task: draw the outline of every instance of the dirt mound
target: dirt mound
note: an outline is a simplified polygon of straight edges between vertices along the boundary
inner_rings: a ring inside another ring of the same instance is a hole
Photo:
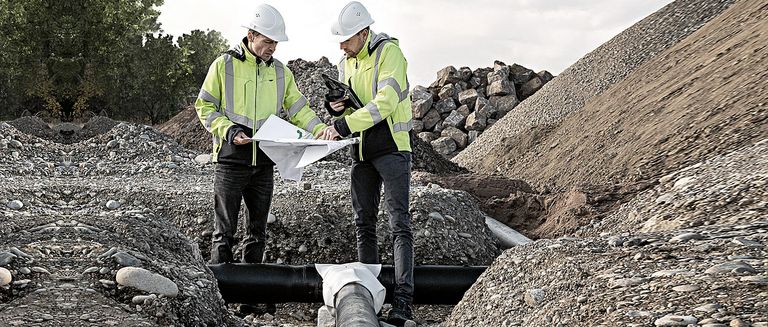
[[[34,116],[25,116],[6,122],[11,125],[20,131],[26,134],[36,136],[40,138],[51,140],[55,138],[58,133],[52,129],[50,127],[42,118]]]
[[[183,146],[201,152],[208,153],[212,151],[212,141],[210,133],[207,132],[200,121],[194,107],[188,107],[172,118],[164,123],[154,127],[159,131],[170,136]]]
[[[734,1],[711,1],[678,0],[639,22],[585,56],[501,119],[453,160],[461,165],[474,171],[487,174],[498,173],[511,178],[523,179],[537,187],[552,183],[561,189],[586,179],[564,178],[559,175],[574,176],[571,172],[596,159],[615,157],[614,150],[604,143],[612,141],[618,128],[615,121],[599,124],[588,119],[570,120],[579,124],[580,129],[569,135],[577,139],[586,131],[601,138],[589,142],[579,141],[578,146],[591,151],[591,156],[576,157],[564,151],[573,149],[564,145],[565,138],[549,139],[568,115],[581,109],[594,97],[602,93],[634,72],[642,65],[681,41],[708,21],[719,14]],[[660,94],[659,89],[669,87],[650,79],[641,83],[625,84],[626,94],[615,94],[610,98],[617,102],[615,106],[607,107],[599,115],[609,115],[610,111],[623,111],[631,117],[643,118],[632,113],[638,109],[623,101],[631,95],[639,99],[650,94]],[[660,64],[644,66],[644,71],[655,77],[673,82],[689,79],[689,73],[667,74],[680,57]],[[649,81],[655,83],[656,88],[646,88],[643,83]],[[698,60],[709,56],[697,57],[702,53],[688,53]],[[668,100],[682,99],[672,93]],[[560,156],[548,156],[555,150]],[[549,161],[532,159],[546,157]],[[643,87],[643,92],[631,92]],[[719,34],[724,40],[729,35]],[[630,137],[628,131],[620,132]]]
[[[727,152],[768,136],[768,94],[765,87],[768,76],[768,32],[768,11],[763,7],[767,3],[755,1],[739,3],[675,46],[645,64],[624,80],[592,100],[582,109],[570,115],[556,128],[537,136],[536,141],[528,144],[509,142],[504,146],[511,151],[498,157],[513,168],[505,173],[527,179],[565,186],[580,183],[596,184],[623,183],[656,178],[666,173],[709,157]]]
[[[443,326],[682,326],[683,316],[692,325],[720,324],[734,326],[764,326],[768,321],[768,305],[765,301],[767,280],[765,263],[768,222],[764,221],[738,226],[725,226],[602,238],[542,240],[505,251],[465,294]]]

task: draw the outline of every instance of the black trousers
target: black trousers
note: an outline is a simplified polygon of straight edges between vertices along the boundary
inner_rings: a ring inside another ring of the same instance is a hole
[[[247,214],[244,221],[245,233],[241,263],[262,263],[267,236],[266,226],[274,188],[273,171],[273,165],[251,166],[224,164],[216,164],[214,178],[214,231],[212,235],[212,243],[210,264],[234,262],[232,250],[234,246],[234,235],[237,229],[241,201],[245,202]]]
[[[382,184],[384,189],[385,206],[389,214],[389,224],[392,230],[394,254],[395,282],[394,298],[410,304],[412,300],[414,287],[413,272],[414,261],[413,250],[413,239],[411,225],[411,215],[409,211],[409,195],[411,171],[411,154],[407,152],[396,152],[361,162],[355,162],[352,167],[351,176],[351,185],[352,201],[355,217],[358,257],[361,262],[375,264],[379,263],[376,227]]]

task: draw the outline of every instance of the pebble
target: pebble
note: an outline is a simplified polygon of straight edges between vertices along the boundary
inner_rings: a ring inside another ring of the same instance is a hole
[[[162,295],[169,297],[176,297],[178,294],[178,286],[172,281],[166,277],[149,271],[145,269],[133,267],[124,267],[119,270],[116,275],[116,280],[118,284],[134,288],[151,293]]]
[[[299,246],[298,250],[300,253],[304,253],[308,250],[306,245],[303,244]]]
[[[697,311],[711,313],[715,312],[722,307],[721,305],[714,303],[710,303],[712,304],[708,304],[700,306],[694,309],[694,311]]]
[[[89,267],[83,271],[83,274],[87,274],[92,273],[99,271],[99,268],[97,267]]]
[[[745,276],[740,278],[740,281],[755,285],[768,285],[768,277],[757,275],[755,276]]]
[[[740,272],[738,273],[747,272],[753,274],[757,272],[752,266],[743,262],[737,261],[728,262],[719,264],[709,268],[704,272],[707,274],[717,274],[733,272]]]
[[[691,240],[699,240],[703,238],[700,234],[690,232],[692,233],[686,233],[678,235],[672,238],[669,242],[674,243],[681,242],[685,242]]]
[[[545,292],[543,289],[537,288],[539,289],[530,289],[525,292],[524,299],[525,303],[532,307],[536,307],[540,305],[544,300],[545,296]]]
[[[650,276],[654,278],[665,277],[670,277],[678,275],[687,275],[692,276],[694,273],[684,269],[676,269],[672,270],[663,270],[655,272]]]
[[[121,204],[118,202],[114,200],[108,200],[106,204],[106,208],[110,210],[114,210],[120,207]]]
[[[271,224],[277,221],[277,219],[275,215],[270,212],[268,215],[267,223],[270,224]]]
[[[153,302],[157,297],[155,294],[151,294],[147,295],[138,295],[133,297],[132,299],[132,303],[135,304],[149,304]]]
[[[137,267],[142,265],[141,261],[135,257],[125,252],[118,252],[110,256],[120,265],[126,267]]]
[[[698,320],[692,316],[684,316],[668,315],[658,319],[654,322],[655,326],[687,326],[691,324],[697,324]]]
[[[645,278],[635,277],[633,278],[628,278],[614,279],[609,281],[609,287],[612,288],[627,287],[639,285],[644,283],[648,280]]]
[[[17,256],[14,254],[7,252],[0,252],[0,266],[5,266],[12,262]]]
[[[24,205],[21,201],[17,200],[14,200],[7,203],[7,207],[13,210],[18,210],[22,209]]]
[[[28,268],[26,267],[22,267],[18,269],[18,272],[21,274],[30,274],[31,272],[32,271]]]
[[[692,292],[700,290],[700,287],[697,285],[679,285],[681,286],[677,286],[673,287],[673,290],[677,292]]]
[[[740,319],[733,319],[732,321],[731,319],[729,326],[732,327],[748,327],[751,325],[747,323]]]
[[[430,212],[428,216],[429,218],[438,221],[443,221],[444,219],[443,215],[437,212]]]

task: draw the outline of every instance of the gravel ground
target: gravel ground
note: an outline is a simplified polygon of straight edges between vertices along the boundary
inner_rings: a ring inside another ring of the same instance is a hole
[[[748,147],[698,163],[662,177],[654,188],[644,191],[604,219],[583,227],[575,234],[581,236],[596,236],[602,233],[618,233],[635,230],[644,232],[694,227],[718,224],[743,224],[765,218],[768,214],[768,145],[768,138]]]
[[[121,326],[157,325],[214,326],[266,325],[281,326],[313,326],[318,304],[281,304],[275,316],[236,318],[233,305],[226,306],[220,298],[210,271],[205,267],[212,229],[212,165],[198,152],[184,148],[167,136],[147,126],[120,122],[107,132],[74,144],[57,143],[23,133],[6,123],[0,123],[0,174],[5,186],[0,192],[0,245],[0,266],[10,272],[13,282],[0,290],[0,321],[18,325],[59,326],[63,320],[78,326],[114,325]],[[349,165],[328,161],[308,167],[302,183],[282,181],[277,175],[272,211],[276,219],[268,225],[269,237],[265,261],[287,264],[332,263],[356,261],[351,205],[349,199]],[[489,265],[501,252],[484,222],[484,216],[475,200],[465,192],[445,189],[435,184],[413,187],[411,197],[417,264]],[[127,266],[137,266],[165,277],[180,289],[177,297],[150,295],[159,293],[120,285],[117,271]],[[392,264],[391,234],[385,213],[380,211],[379,238],[383,264]],[[442,322],[452,306],[419,306],[419,322],[427,326]],[[11,255],[14,248],[30,254],[30,258]]]

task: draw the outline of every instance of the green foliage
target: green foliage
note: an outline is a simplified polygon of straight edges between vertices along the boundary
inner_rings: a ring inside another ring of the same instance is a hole
[[[221,34],[215,31],[204,32],[197,30],[178,38],[178,46],[174,44],[172,36],[159,34],[160,26],[157,19],[163,0],[69,0],[65,1],[45,0],[28,0],[22,1],[0,0],[0,57],[0,119],[12,119],[24,111],[34,112],[46,111],[53,117],[67,120],[75,119],[87,111],[104,112],[115,118],[152,123],[158,123],[168,118],[189,103],[197,93],[210,63],[227,47]]]

